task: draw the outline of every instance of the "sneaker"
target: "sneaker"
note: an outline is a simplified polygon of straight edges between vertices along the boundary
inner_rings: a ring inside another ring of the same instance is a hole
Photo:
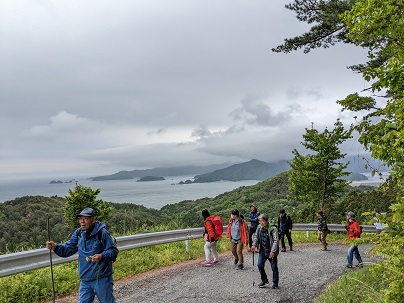
[[[258,284],[259,289],[260,288],[264,288],[266,284],[270,283],[268,281],[266,282],[262,282]]]
[[[209,266],[213,265],[213,263],[206,260],[200,264],[204,265],[202,266]]]
[[[273,284],[272,287],[272,289],[278,289],[279,288],[277,284]]]
[[[280,252],[286,252],[286,249],[284,248],[280,250],[282,251]]]
[[[236,259],[235,258],[234,265],[237,265],[238,263],[238,259]]]
[[[326,251],[327,249],[328,248],[325,247],[321,248],[322,251]]]
[[[245,267],[241,264],[237,266],[237,270],[241,270]]]
[[[357,264],[356,267],[361,268],[363,267],[363,262],[361,262]]]
[[[220,263],[219,262],[219,260],[215,260],[211,263],[214,264]]]
[[[352,265],[349,264],[345,266],[348,268],[352,268]]]

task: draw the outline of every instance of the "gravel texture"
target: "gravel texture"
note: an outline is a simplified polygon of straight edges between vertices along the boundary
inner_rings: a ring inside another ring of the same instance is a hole
[[[278,258],[279,276],[280,274],[279,289],[271,289],[272,282],[264,288],[258,288],[260,277],[257,267],[257,257],[256,253],[253,267],[253,254],[244,250],[244,270],[237,270],[234,266],[234,257],[228,252],[220,255],[220,263],[206,268],[200,264],[204,259],[189,261],[120,280],[115,283],[114,293],[118,303],[149,302],[181,303],[190,302],[245,302],[300,303],[311,302],[324,290],[325,286],[343,274],[351,270],[346,268],[346,244],[329,244],[327,251],[320,251],[320,245],[296,245],[293,251],[281,252]],[[369,257],[368,250],[372,247],[368,244],[359,245],[359,250],[365,263],[378,261]],[[56,303],[66,303],[77,302],[77,296],[56,299]],[[268,261],[265,267],[270,280],[272,277],[272,272]]]

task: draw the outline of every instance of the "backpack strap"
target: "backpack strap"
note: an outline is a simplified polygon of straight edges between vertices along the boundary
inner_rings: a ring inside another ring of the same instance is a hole
[[[102,229],[98,230],[97,235],[98,239],[101,244],[103,244],[102,237],[102,231],[103,227]],[[79,238],[80,238],[82,233],[82,229],[80,227],[76,232],[76,237]]]

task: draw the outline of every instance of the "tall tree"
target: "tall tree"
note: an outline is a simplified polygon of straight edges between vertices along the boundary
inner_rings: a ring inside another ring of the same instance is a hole
[[[346,154],[342,154],[339,147],[342,143],[351,137],[351,130],[345,130],[344,126],[339,118],[334,125],[334,129],[330,131],[326,128],[322,133],[313,128],[309,129],[306,128],[306,133],[303,135],[304,141],[300,143],[308,150],[313,151],[314,154],[301,155],[297,149],[292,150],[294,157],[290,163],[291,169],[289,172],[290,190],[294,199],[301,201],[308,202],[312,214],[319,206],[322,211],[327,201],[328,203],[340,193],[349,182],[341,177],[351,174],[343,170],[348,166],[348,163],[344,164],[338,161],[346,156]]]
[[[389,286],[385,293],[385,302],[404,302],[404,286],[402,282],[404,278],[404,253],[404,199],[403,195],[404,183],[404,60],[404,0],[357,0],[351,2],[352,6],[343,13],[335,11],[338,16],[338,21],[343,23],[344,37],[340,41],[352,43],[368,49],[368,56],[369,62],[355,67],[371,85],[366,91],[370,96],[354,93],[339,101],[344,110],[348,110],[363,114],[355,128],[360,134],[359,140],[374,158],[382,160],[388,164],[391,168],[400,190],[397,195],[397,203],[391,206],[392,213],[388,220],[390,234],[383,236],[375,247],[374,252],[385,259],[383,266],[377,267],[381,269],[381,278],[387,281]],[[283,47],[279,47],[273,51],[287,52],[301,48],[299,44],[309,46],[308,50],[321,45],[312,44],[309,39],[302,42],[289,39],[289,48],[286,48],[288,39]],[[289,7],[297,11],[300,9],[308,13],[312,8],[305,3],[330,3],[334,1],[312,0],[297,0],[294,7]],[[302,21],[317,22],[326,26],[325,18],[310,19],[306,18],[300,18],[298,13],[298,19]],[[321,9],[317,11],[313,10],[312,14],[321,16]]]
[[[69,226],[74,227],[78,227],[77,214],[81,212],[84,208],[88,207],[93,208],[97,215],[97,219],[102,220],[106,219],[109,215],[113,208],[110,202],[105,202],[101,199],[97,199],[97,195],[100,193],[100,189],[93,190],[92,188],[83,186],[83,185],[76,184],[74,190],[68,189],[69,195],[65,197],[66,201],[64,208],[64,214]]]

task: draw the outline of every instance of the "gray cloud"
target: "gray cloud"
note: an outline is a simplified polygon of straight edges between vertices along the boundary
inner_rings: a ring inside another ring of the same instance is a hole
[[[0,179],[45,174],[90,175],[112,173],[117,170],[147,167],[242,161],[251,159],[274,160],[288,156],[291,146],[299,145],[302,132],[313,121],[318,125],[332,125],[338,116],[348,123],[352,117],[347,113],[342,113],[334,101],[363,87],[363,80],[345,67],[365,60],[364,51],[352,47],[342,46],[316,50],[307,55],[271,53],[270,49],[282,42],[283,38],[298,35],[306,29],[281,2],[259,0],[251,2],[200,0],[149,0],[109,2],[75,0],[50,2],[38,0],[5,0],[0,11],[0,135],[2,146],[0,153]]]

